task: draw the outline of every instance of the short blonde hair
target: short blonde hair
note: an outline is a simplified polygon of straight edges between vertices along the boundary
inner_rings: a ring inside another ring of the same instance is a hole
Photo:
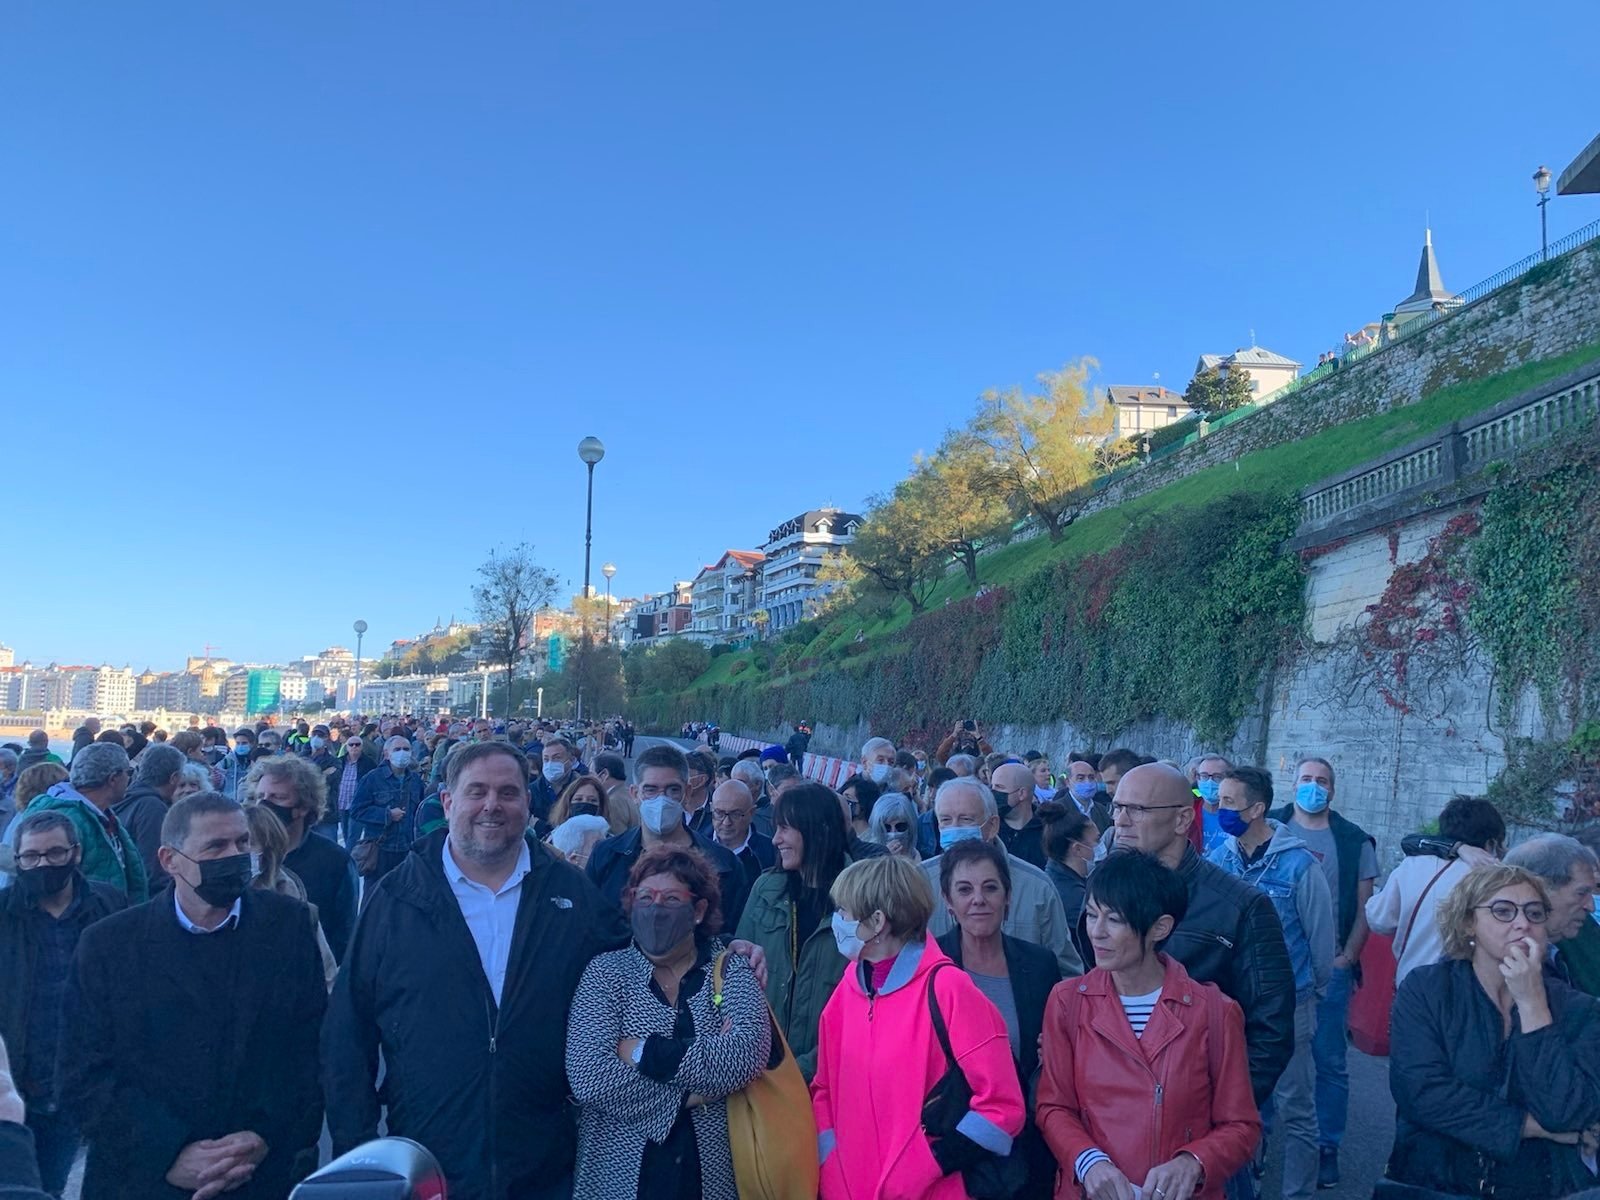
[[[1473,955],[1475,932],[1475,910],[1501,890],[1518,885],[1530,886],[1548,909],[1550,903],[1546,887],[1539,877],[1520,867],[1498,864],[1473,869],[1454,887],[1439,905],[1436,920],[1443,942],[1444,954],[1451,959],[1468,959]]]
[[[886,855],[865,859],[846,867],[834,881],[830,892],[834,903],[857,919],[863,919],[880,910],[886,915],[890,935],[905,941],[919,940],[925,936],[928,923],[935,910],[935,900],[932,889],[920,865],[901,855]]]

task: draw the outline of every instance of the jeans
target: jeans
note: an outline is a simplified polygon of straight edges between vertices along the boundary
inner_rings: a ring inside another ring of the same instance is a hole
[[[347,850],[353,847],[351,810],[342,810],[339,815],[340,842]]]
[[[1352,981],[1351,971],[1347,968],[1334,968],[1326,994],[1318,1006],[1313,1046],[1316,1071],[1316,1106],[1320,1148],[1337,1150],[1341,1144],[1347,1121],[1349,1096],[1347,1021]]]
[[[79,1131],[75,1121],[60,1111],[47,1113],[31,1106],[27,1110],[26,1123],[33,1134],[35,1150],[43,1190],[59,1197],[64,1189],[79,1148]]]
[[[1274,1091],[1273,1105],[1283,1135],[1284,1151],[1282,1200],[1309,1200],[1316,1194],[1319,1168],[1318,1123],[1315,1103],[1316,1071],[1313,1037],[1317,1024],[1317,1000],[1314,992],[1309,990],[1296,1002],[1293,1054]]]

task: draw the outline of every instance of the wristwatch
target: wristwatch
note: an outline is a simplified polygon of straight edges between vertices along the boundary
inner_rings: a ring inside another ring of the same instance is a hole
[[[644,1045],[643,1039],[640,1039],[635,1045],[631,1053],[630,1057],[632,1064],[637,1067],[642,1064],[642,1060]]]

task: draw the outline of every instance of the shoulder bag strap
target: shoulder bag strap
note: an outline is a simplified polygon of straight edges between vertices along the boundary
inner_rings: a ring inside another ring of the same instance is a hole
[[[720,1012],[725,994],[723,989],[725,970],[725,964],[730,951],[726,949],[717,954],[712,965],[712,986],[711,999],[714,1011]]]
[[[1447,871],[1454,859],[1446,862],[1429,881],[1419,896],[1400,939],[1395,945],[1395,956],[1397,961],[1402,955],[1405,947],[1409,942],[1411,933],[1421,909],[1423,901],[1441,876]]]
[[[927,996],[932,1023],[942,1050],[949,1064],[953,1066],[956,1062],[945,1021],[938,1004],[935,991],[935,981],[937,974],[949,964],[939,964],[930,971],[927,986]]]

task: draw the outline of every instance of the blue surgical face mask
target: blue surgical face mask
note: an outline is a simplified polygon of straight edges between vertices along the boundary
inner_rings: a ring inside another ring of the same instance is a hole
[[[1071,790],[1074,797],[1081,802],[1091,801],[1099,788],[1094,780],[1075,781],[1071,786]]]
[[[832,928],[836,941],[837,948],[842,956],[851,961],[859,960],[865,944],[859,935],[860,920],[847,920],[836,910],[832,918]]]
[[[1330,797],[1327,789],[1312,781],[1306,781],[1298,784],[1295,795],[1295,805],[1308,814],[1320,813],[1328,807]]]
[[[891,769],[891,764],[879,762],[872,765],[869,776],[873,783],[881,785],[887,780]]]
[[[1208,779],[1202,779],[1196,784],[1196,789],[1203,799],[1208,805],[1215,806],[1218,802],[1220,786],[1219,781]]]
[[[952,826],[941,828],[940,833],[940,845],[942,850],[948,850],[961,841],[982,838],[981,826],[965,825],[963,826]]]
[[[1041,802],[1048,802],[1052,800],[1054,795],[1054,790],[1046,787],[1036,785],[1034,790],[1036,799]]]
[[[314,750],[321,749],[327,744],[327,739],[319,735],[312,735],[310,739],[310,745]]]
[[[1250,823],[1239,811],[1227,808],[1219,808],[1217,814],[1219,825],[1223,832],[1232,837],[1240,837],[1248,830]]]

